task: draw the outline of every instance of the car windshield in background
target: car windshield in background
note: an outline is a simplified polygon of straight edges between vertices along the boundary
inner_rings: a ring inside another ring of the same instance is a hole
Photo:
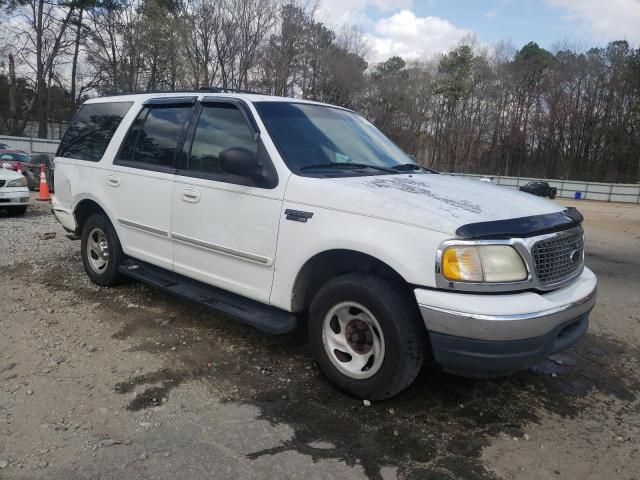
[[[361,116],[349,111],[327,106],[290,102],[256,102],[256,108],[285,161],[292,171],[306,175],[368,175],[423,171],[415,162],[372,124]]]
[[[4,154],[0,154],[0,160],[5,161],[12,161],[29,162],[31,161],[31,157],[25,154],[13,153],[2,153]]]

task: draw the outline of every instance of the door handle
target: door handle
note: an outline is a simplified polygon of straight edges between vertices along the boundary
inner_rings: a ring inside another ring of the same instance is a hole
[[[182,193],[182,200],[189,203],[198,203],[200,199],[200,192],[194,189],[184,189]]]
[[[109,175],[107,178],[107,184],[110,186],[114,187],[118,187],[120,184],[120,178],[117,176],[113,175]]]

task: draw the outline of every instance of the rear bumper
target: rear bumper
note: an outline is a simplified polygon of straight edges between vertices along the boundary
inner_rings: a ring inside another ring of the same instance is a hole
[[[25,206],[29,204],[30,197],[28,188],[24,187],[11,187],[9,188],[3,188],[0,192],[0,209],[4,207],[15,206]]]
[[[550,354],[563,350],[576,343],[587,331],[589,314],[596,302],[596,277],[586,267],[581,276],[569,285],[548,293],[529,292],[495,295],[477,295],[419,289],[415,291],[422,316],[429,334],[435,360],[447,371],[468,376],[495,376],[509,374],[526,368],[542,360]]]

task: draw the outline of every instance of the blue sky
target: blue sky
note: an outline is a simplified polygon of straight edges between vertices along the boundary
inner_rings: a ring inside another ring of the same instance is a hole
[[[567,40],[579,47],[604,46],[608,41],[624,38],[637,47],[640,40],[640,0],[319,0],[320,12],[325,21],[339,27],[343,24],[356,24],[365,31],[372,44],[371,61],[379,61],[395,53],[410,58],[428,58],[450,49],[466,36],[473,35],[480,44],[492,45],[501,40],[510,40],[517,49],[529,41],[535,41],[549,50],[558,42]]]

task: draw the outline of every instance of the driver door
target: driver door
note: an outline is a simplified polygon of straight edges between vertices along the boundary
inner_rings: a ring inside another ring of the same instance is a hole
[[[273,188],[264,188],[253,185],[248,179],[223,173],[219,167],[219,153],[226,148],[242,147],[257,153],[260,145],[250,112],[237,101],[225,101],[218,98],[210,101],[205,100],[199,105],[188,133],[182,167],[177,173],[173,186],[172,199],[172,236],[175,271],[201,281],[268,304],[272,284],[279,219],[281,213],[284,185],[277,185]]]

